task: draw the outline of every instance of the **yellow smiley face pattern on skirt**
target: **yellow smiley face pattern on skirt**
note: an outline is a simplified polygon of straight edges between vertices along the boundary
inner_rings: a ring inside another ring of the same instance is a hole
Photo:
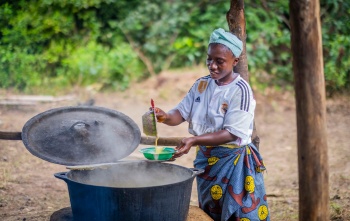
[[[199,206],[210,216],[216,221],[225,221],[231,218],[237,218],[234,220],[251,221],[269,221],[270,219],[262,172],[265,169],[262,158],[256,148],[252,143],[238,148],[229,148],[221,146],[213,147],[199,146],[194,164],[195,168],[199,168],[204,169],[204,173],[197,176]]]

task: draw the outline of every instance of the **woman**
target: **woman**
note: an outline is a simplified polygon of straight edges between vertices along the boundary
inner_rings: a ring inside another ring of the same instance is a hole
[[[234,72],[233,68],[237,65],[243,46],[242,42],[234,35],[221,29],[217,29],[210,36],[206,63],[210,74],[197,80],[182,101],[173,109],[166,113],[159,108],[155,108],[157,121],[172,126],[177,125],[185,121],[189,122],[189,133],[195,136],[182,139],[180,144],[176,147],[177,151],[174,158],[187,154],[192,146],[198,146],[194,166],[206,170],[203,174],[197,177],[199,202],[200,207],[215,220],[219,221],[236,220],[241,221],[270,220],[268,210],[262,172],[264,168],[261,156],[256,148],[251,142],[251,137],[253,129],[254,112],[256,104],[250,86],[239,74]]]

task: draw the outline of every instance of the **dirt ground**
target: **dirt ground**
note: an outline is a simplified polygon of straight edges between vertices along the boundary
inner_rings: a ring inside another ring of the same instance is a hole
[[[293,93],[277,91],[267,90],[255,94],[257,102],[256,117],[257,130],[261,140],[260,150],[268,171],[264,175],[271,217],[273,221],[282,220],[287,221],[298,220],[298,179],[295,107]],[[54,177],[53,174],[58,172],[67,171],[66,167],[45,161],[31,154],[21,141],[0,140],[0,220],[4,221],[27,220],[50,220],[51,213],[70,206],[69,197],[66,183]],[[52,108],[77,105],[91,98],[94,99],[94,105],[115,109],[129,116],[142,128],[141,117],[148,109],[151,97],[155,100],[156,106],[168,110],[175,106],[187,92],[195,80],[206,73],[205,69],[198,68],[194,70],[186,70],[163,73],[156,78],[151,78],[141,83],[135,83],[126,92],[113,92],[103,93],[95,91],[94,87],[72,90],[73,100],[56,102],[42,102],[36,105],[12,106],[0,106],[0,131],[20,131],[25,123],[35,115]],[[350,220],[350,149],[348,144],[350,124],[350,97],[338,97],[327,100],[327,130],[330,183],[330,221]],[[158,125],[159,136],[188,136],[186,123],[176,127],[170,127],[163,125]],[[194,149],[188,154],[171,163],[193,168]],[[141,145],[125,160],[134,159],[145,159],[137,150],[145,146]],[[197,195],[194,182],[190,205],[197,206]],[[191,220],[205,220],[195,208],[191,215]],[[0,91],[0,99],[13,94],[7,91]]]

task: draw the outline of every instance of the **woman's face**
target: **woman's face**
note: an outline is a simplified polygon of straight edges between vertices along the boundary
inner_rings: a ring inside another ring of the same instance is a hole
[[[210,76],[215,80],[220,81],[224,83],[231,80],[232,76],[233,67],[237,65],[239,59],[235,57],[234,56],[230,49],[223,45],[221,44],[213,43],[209,45],[208,50],[206,64],[210,73]]]

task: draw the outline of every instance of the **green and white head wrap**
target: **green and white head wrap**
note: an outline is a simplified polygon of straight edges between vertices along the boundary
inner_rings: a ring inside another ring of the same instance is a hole
[[[243,48],[243,44],[241,40],[239,39],[233,34],[224,30],[225,29],[220,28],[215,30],[214,30],[210,37],[209,44],[213,43],[217,43],[222,44],[229,48],[232,52],[234,56],[238,58],[242,52]]]

